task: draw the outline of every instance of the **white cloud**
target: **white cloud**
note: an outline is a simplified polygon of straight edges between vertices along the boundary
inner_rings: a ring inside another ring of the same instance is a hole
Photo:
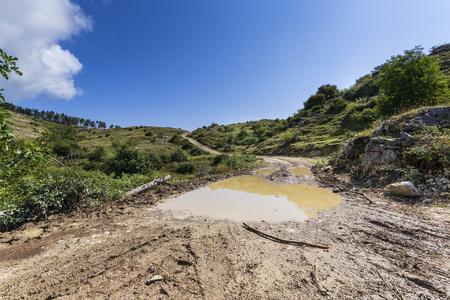
[[[76,57],[67,50],[62,49],[58,43],[84,31],[90,31],[92,27],[92,21],[90,17],[86,16],[78,5],[72,3],[68,0],[44,0],[40,1],[32,0],[0,0],[0,47],[9,55],[19,57],[18,66],[24,75],[22,77],[16,76],[11,76],[8,82],[2,81],[0,85],[6,89],[4,93],[8,101],[15,102],[22,99],[30,99],[40,94],[45,94],[55,98],[68,100],[82,93],[74,84],[73,76],[81,71],[82,65]]]

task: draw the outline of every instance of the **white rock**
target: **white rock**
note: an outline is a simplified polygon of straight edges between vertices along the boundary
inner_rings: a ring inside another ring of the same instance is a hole
[[[402,196],[418,196],[419,192],[415,186],[411,182],[407,181],[402,181],[404,182],[401,182],[390,184],[385,188],[386,191],[391,192],[397,195]]]
[[[147,285],[152,284],[154,282],[158,281],[162,281],[163,279],[164,278],[160,275],[155,275],[146,282]]]

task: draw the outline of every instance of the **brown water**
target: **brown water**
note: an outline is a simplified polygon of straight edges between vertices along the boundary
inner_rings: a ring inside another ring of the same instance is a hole
[[[265,169],[256,170],[258,171],[255,173],[260,174],[269,174],[273,173],[277,171],[277,169],[269,168]]]
[[[309,168],[301,167],[297,167],[299,168],[294,168],[289,170],[289,172],[295,175],[310,175],[312,174]]]
[[[216,182],[206,187],[189,192],[160,204],[156,207],[162,210],[171,210],[176,218],[186,218],[192,216],[204,216],[216,219],[226,219],[238,222],[247,221],[266,221],[270,222],[293,221],[302,221],[317,216],[316,211],[328,209],[341,203],[341,198],[331,191],[308,185],[279,185],[267,182],[255,174],[254,176],[238,177]]]

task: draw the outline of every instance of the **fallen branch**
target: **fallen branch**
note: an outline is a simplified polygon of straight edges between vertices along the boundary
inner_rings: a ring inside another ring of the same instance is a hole
[[[77,177],[80,182],[82,180],[80,176],[79,176],[77,172],[76,172],[72,169],[63,163],[51,156],[45,153],[41,152],[36,152],[43,155],[49,158],[62,166],[67,169],[74,173]]]
[[[375,270],[378,275],[382,280],[383,282],[388,288],[395,297],[400,300],[404,300],[403,296],[402,295],[394,285],[393,288],[390,286],[388,284],[385,280],[381,275],[378,270],[379,269],[375,269]]]
[[[294,245],[301,246],[307,246],[319,248],[324,249],[329,249],[329,246],[323,245],[315,244],[299,241],[293,241],[281,239],[270,235],[251,227],[245,223],[243,223],[243,227],[246,229],[272,241],[281,243]]]
[[[140,186],[131,190],[126,193],[126,195],[134,195],[139,193],[143,191],[148,189],[153,186],[169,179],[170,179],[170,175],[166,175],[166,176],[155,180]]]
[[[361,192],[354,191],[350,191],[350,193],[352,193],[363,196],[364,198],[370,202],[370,204],[373,204],[373,201],[367,196],[363,193]]]
[[[316,263],[313,267],[313,272],[312,272],[314,280],[318,288],[320,293],[324,296],[328,294],[327,291],[322,285],[319,280],[318,271],[317,261]]]

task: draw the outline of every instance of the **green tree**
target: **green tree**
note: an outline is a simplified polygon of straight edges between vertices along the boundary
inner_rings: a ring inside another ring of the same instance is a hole
[[[333,85],[327,84],[319,87],[317,92],[316,95],[321,94],[323,94],[327,100],[334,98],[339,92],[336,85]]]
[[[2,107],[0,107],[0,209],[8,207],[11,203],[27,193],[24,183],[24,179],[34,170],[41,166],[45,161],[44,157],[38,153],[43,151],[43,146],[36,143],[29,143],[15,140],[8,119],[11,115]],[[17,58],[8,55],[0,48],[0,73],[7,81],[11,72],[21,76],[22,74],[16,65]],[[5,89],[0,89],[0,103],[6,102],[2,92]]]
[[[392,56],[381,68],[379,74],[379,78],[376,82],[385,94],[380,98],[378,107],[382,115],[389,115],[401,112],[403,110],[425,105],[435,105],[443,102],[448,99],[450,92],[446,78],[440,71],[437,57],[427,56],[423,53],[423,48],[417,45],[414,49],[405,51],[403,55]]]

